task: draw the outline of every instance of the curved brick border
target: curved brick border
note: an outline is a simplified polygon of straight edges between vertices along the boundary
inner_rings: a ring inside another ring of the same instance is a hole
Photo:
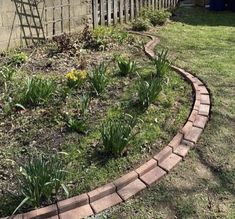
[[[56,219],[75,219],[82,218],[96,214],[106,209],[125,201],[150,185],[161,179],[165,175],[183,159],[189,151],[191,147],[194,147],[205,127],[208,120],[211,106],[211,98],[208,90],[201,80],[190,73],[182,69],[172,65],[171,68],[182,76],[192,85],[194,92],[194,103],[191,113],[183,127],[166,147],[147,162],[142,165],[138,168],[112,182],[87,193],[61,201],[50,206],[32,211],[28,213],[18,215],[9,218],[25,219],[34,218],[43,219],[47,218]],[[144,48],[146,55],[152,59],[155,57],[154,50],[155,46],[159,43],[159,39],[153,35],[134,32],[131,33],[149,37],[152,40],[146,44]]]

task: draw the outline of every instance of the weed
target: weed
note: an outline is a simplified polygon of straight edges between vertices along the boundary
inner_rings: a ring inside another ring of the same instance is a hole
[[[0,81],[2,78],[4,82],[7,82],[12,80],[15,73],[16,72],[15,69],[10,66],[3,66],[0,70],[0,74],[1,78]]]
[[[64,164],[61,158],[57,154],[49,157],[46,157],[42,155],[29,159],[27,163],[21,166],[20,167],[20,190],[22,194],[25,198],[15,210],[13,214],[19,209],[26,203],[33,207],[40,207],[42,203],[47,202],[53,202],[53,196],[57,195],[61,186],[65,192],[68,197],[68,191],[63,182],[67,174],[64,168]]]
[[[28,59],[27,53],[26,55],[24,52],[19,52],[21,53],[16,53],[11,56],[8,64],[12,66],[14,66],[18,67],[25,63]]]
[[[150,23],[148,19],[141,18],[137,18],[132,24],[132,29],[135,31],[147,31],[149,29],[150,25]]]
[[[135,61],[130,59],[130,58],[128,59],[124,57],[120,56],[116,58],[117,65],[119,69],[118,73],[122,76],[126,76],[132,74],[132,73],[136,73],[137,69],[137,65]]]
[[[81,118],[69,117],[67,122],[67,126],[69,130],[69,131],[74,132],[81,133],[85,133],[87,129],[86,120],[85,118]]]
[[[101,131],[101,136],[103,143],[106,152],[113,155],[114,156],[120,156],[123,154],[124,150],[132,137],[133,137],[132,131],[134,127],[136,124],[136,119],[129,115],[124,115],[126,116],[117,117],[108,119],[102,126]]]
[[[89,95],[85,94],[84,93],[80,99],[80,105],[81,103],[80,108],[81,108],[80,110],[82,115],[86,115],[86,114],[88,110],[91,99]]]
[[[29,78],[27,79],[25,84],[20,92],[19,97],[19,104],[23,105],[24,106],[36,106],[45,104],[50,98],[55,91],[56,87],[54,82],[48,79],[45,79],[34,76],[35,77]]]
[[[70,38],[68,34],[65,33],[63,34],[62,35],[53,37],[53,41],[56,42],[58,50],[57,52],[61,53],[65,51],[69,51],[67,50],[71,49],[72,45],[71,47],[71,42]]]
[[[89,76],[90,82],[91,85],[96,93],[96,95],[98,95],[104,92],[106,88],[108,83],[107,72],[107,66],[104,65],[104,63],[102,63],[91,72]]]

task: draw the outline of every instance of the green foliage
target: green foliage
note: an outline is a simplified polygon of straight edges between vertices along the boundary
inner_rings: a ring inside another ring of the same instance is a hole
[[[161,80],[160,80],[157,78],[153,77],[149,80],[145,80],[141,78],[140,79],[138,82],[137,86],[138,96],[139,101],[142,107],[148,107],[151,103],[155,102],[154,101],[157,97],[161,91],[162,89]]]
[[[81,133],[85,133],[87,129],[86,119],[84,118],[69,117],[67,122],[67,126],[69,130],[69,131],[74,132]]]
[[[50,99],[52,95],[55,91],[55,84],[52,80],[39,78],[35,76],[31,78],[27,78],[22,90],[20,91],[19,98],[19,104],[23,105],[24,106],[37,106],[43,104],[44,104]]]
[[[27,53],[26,55],[24,52],[19,52],[21,53],[16,53],[11,56],[8,64],[11,65],[19,67],[21,65],[25,63],[28,59]]]
[[[96,95],[102,94],[105,90],[107,86],[108,82],[107,71],[107,66],[104,65],[104,63],[102,63],[91,72],[89,76],[90,82],[90,83],[92,87],[96,93]]]
[[[88,110],[91,99],[89,95],[85,94],[84,93],[80,99],[80,110],[82,115],[86,115],[86,114]]]
[[[37,155],[37,157],[32,158],[28,160],[25,164],[20,167],[20,189],[21,193],[25,198],[21,203],[16,209],[13,214],[26,203],[33,207],[40,207],[42,203],[49,203],[53,201],[53,196],[57,195],[60,188],[62,187],[68,197],[68,191],[63,183],[67,174],[64,168],[64,164],[61,158],[58,154],[46,157],[42,155]]]
[[[129,115],[125,115],[120,117],[110,118],[102,125],[101,132],[101,136],[103,143],[106,152],[114,156],[121,156],[123,153],[128,143],[133,136],[132,131],[134,127],[136,124],[136,119]]]
[[[154,76],[158,78],[159,80],[163,80],[164,79],[166,74],[169,72],[170,68],[170,62],[169,62],[167,57],[168,55],[168,50],[162,50],[159,54],[158,52],[157,58],[154,59],[155,71],[155,72]]]
[[[148,15],[148,18],[150,22],[153,26],[160,25],[164,25],[169,17],[171,16],[171,13],[167,11],[163,10],[157,10],[155,11],[150,11]]]
[[[132,24],[132,29],[135,31],[147,31],[149,29],[150,25],[150,23],[148,19],[145,19],[140,17],[140,18],[135,19]]]
[[[15,69],[10,66],[3,66],[0,70],[0,77],[1,75],[0,81],[2,81],[7,82],[12,80],[15,73],[16,72]]]
[[[118,71],[119,75],[124,76],[126,76],[133,73],[136,73],[137,69],[137,65],[135,61],[130,59],[130,58],[128,59],[124,57],[120,56],[116,58],[117,65],[119,69]]]

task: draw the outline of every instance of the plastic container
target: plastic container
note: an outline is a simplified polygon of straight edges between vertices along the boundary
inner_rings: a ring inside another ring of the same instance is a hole
[[[210,4],[210,10],[217,11],[221,11],[225,10],[225,0],[210,0],[209,6]]]

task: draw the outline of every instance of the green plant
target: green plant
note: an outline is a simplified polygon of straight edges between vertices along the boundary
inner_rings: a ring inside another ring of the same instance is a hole
[[[92,86],[97,95],[98,95],[104,92],[106,88],[108,83],[107,70],[107,66],[104,65],[104,63],[102,63],[91,72],[89,76],[91,86]]]
[[[148,15],[148,18],[150,22],[153,26],[160,25],[164,25],[168,18],[170,17],[171,13],[167,11],[163,10],[157,10],[155,11],[150,11]]]
[[[10,66],[3,66],[0,70],[0,74],[2,79],[4,80],[2,81],[8,82],[6,81],[11,81],[16,71],[15,70],[15,69]]]
[[[154,76],[158,78],[159,80],[163,80],[165,76],[170,69],[170,62],[169,62],[167,57],[168,55],[168,50],[162,50],[153,61],[155,66],[155,72]]]
[[[17,67],[25,63],[28,59],[27,53],[26,55],[24,52],[19,52],[21,53],[16,53],[11,56],[8,64],[10,65],[17,66]]]
[[[150,23],[148,19],[145,19],[140,17],[140,18],[135,19],[132,23],[132,29],[135,31],[147,31],[149,29],[150,25]]]
[[[80,99],[80,109],[81,107],[80,111],[81,109],[81,114],[84,115],[87,113],[91,99],[89,95],[85,94],[83,94]]]
[[[137,70],[137,66],[136,62],[130,59],[130,58],[128,59],[124,57],[120,56],[116,58],[117,65],[119,69],[118,73],[122,76],[126,76],[130,74],[135,73]]]
[[[133,136],[132,131],[134,127],[136,124],[136,119],[129,115],[113,118],[108,119],[105,123],[104,122],[101,128],[101,136],[103,143],[106,152],[115,156],[121,156],[123,153],[125,148]]]
[[[56,155],[52,155],[47,157],[42,155],[37,156],[28,160],[25,164],[20,166],[20,178],[19,182],[20,188],[21,193],[25,198],[15,210],[13,214],[26,203],[33,207],[40,207],[42,203],[47,202],[53,202],[53,196],[57,195],[61,186],[68,197],[68,191],[66,187],[63,183],[67,174],[64,168],[64,163],[57,153]]]
[[[141,78],[140,79],[138,82],[137,88],[138,94],[138,98],[140,103],[142,107],[147,107],[154,101],[161,91],[162,89],[161,82],[162,81],[157,78],[152,77],[150,80],[145,80]]]
[[[85,118],[80,118],[70,117],[69,119],[68,117],[67,126],[69,130],[69,131],[74,132],[81,133],[85,133],[87,129],[86,120]]]
[[[88,75],[86,71],[84,70],[80,70],[72,69],[71,71],[67,73],[65,77],[67,78],[67,85],[71,88],[75,88],[80,87],[87,78],[87,74]]]
[[[35,106],[43,104],[45,104],[49,99],[55,91],[55,83],[52,81],[48,79],[45,79],[37,77],[33,76],[35,77],[29,78],[27,79],[25,84],[20,92],[19,97],[19,104],[23,105],[24,106]]]

